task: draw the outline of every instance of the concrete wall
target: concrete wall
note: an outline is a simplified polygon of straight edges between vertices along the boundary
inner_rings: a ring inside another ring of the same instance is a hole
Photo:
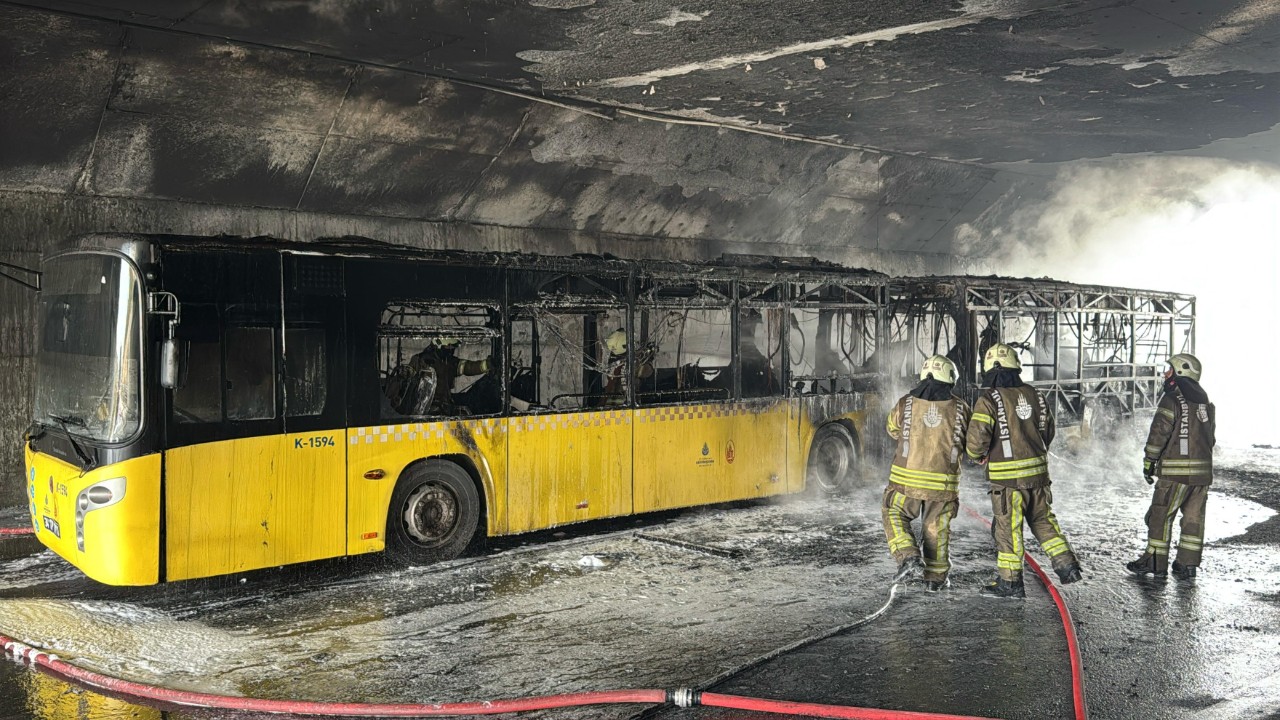
[[[34,366],[35,333],[32,321],[34,293],[15,282],[0,277],[0,507],[22,504],[22,434],[30,420]],[[37,243],[7,236],[4,243],[0,243],[0,262],[27,267],[36,267],[40,254]],[[0,266],[0,272],[30,281],[30,277]]]
[[[0,7],[0,260],[35,267],[41,250],[73,233],[107,231],[263,236],[302,240],[355,234],[408,246],[566,253],[583,252],[696,260],[732,253],[812,256],[901,275],[968,271],[982,250],[955,240],[958,225],[977,222],[1003,200],[1025,191],[1023,178],[974,166],[791,141],[717,129],[594,115],[417,74],[14,7]],[[30,413],[33,295],[12,282],[0,281],[0,506],[20,503],[21,433]]]

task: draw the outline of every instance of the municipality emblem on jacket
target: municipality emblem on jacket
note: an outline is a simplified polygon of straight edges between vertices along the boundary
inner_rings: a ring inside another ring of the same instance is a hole
[[[923,416],[923,421],[928,428],[935,428],[941,423],[942,418],[936,407],[931,406]]]
[[[1018,418],[1025,420],[1029,419],[1032,415],[1032,408],[1024,396],[1020,396],[1017,404],[1015,408],[1015,412]]]
[[[1207,405],[1203,404],[1197,404],[1197,416],[1200,422],[1204,423],[1208,422],[1209,416],[1208,418]]]

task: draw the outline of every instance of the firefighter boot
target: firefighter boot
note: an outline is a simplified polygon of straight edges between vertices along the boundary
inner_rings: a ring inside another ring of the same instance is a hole
[[[923,562],[920,556],[913,556],[903,560],[899,563],[897,572],[894,579],[895,582],[908,581],[920,576],[924,568]]]
[[[950,586],[950,582],[948,578],[944,578],[940,579],[931,579],[925,581],[925,588],[926,592],[937,592],[948,589]]]
[[[1167,572],[1157,572],[1155,556],[1145,553],[1135,561],[1126,564],[1126,569],[1130,572],[1140,576],[1149,574],[1159,578],[1163,578],[1167,576]]]
[[[1082,579],[1082,573],[1081,568],[1077,561],[1059,568],[1055,568],[1055,571],[1059,577],[1062,585],[1069,584],[1078,581]]]
[[[1175,577],[1180,580],[1192,580],[1196,577],[1197,571],[1197,567],[1183,565],[1175,560],[1172,564],[1172,572]]]
[[[979,590],[979,594],[984,597],[995,598],[1013,598],[1020,599],[1025,598],[1025,591],[1022,579],[1020,578],[1010,581],[1000,578],[988,584]]]

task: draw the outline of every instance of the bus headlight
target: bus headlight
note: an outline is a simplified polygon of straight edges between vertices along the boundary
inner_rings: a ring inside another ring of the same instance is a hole
[[[84,552],[84,517],[90,512],[101,509],[120,502],[125,495],[126,483],[126,478],[119,477],[103,481],[87,487],[78,494],[76,502],[75,522],[77,546],[80,551]]]

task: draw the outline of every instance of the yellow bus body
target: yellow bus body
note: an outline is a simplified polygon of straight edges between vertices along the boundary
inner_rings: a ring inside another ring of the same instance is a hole
[[[478,474],[488,516],[488,533],[494,536],[505,528],[504,503],[494,501],[506,497],[506,419],[493,418],[400,424],[357,428],[348,431],[348,511],[347,538],[349,554],[360,554],[384,550],[388,508],[397,479],[411,464],[433,457],[445,457],[472,467],[467,470]]]
[[[186,446],[167,451],[165,471],[165,539],[168,580],[176,580],[212,576],[345,555],[345,431],[333,430],[295,434],[271,435]]]
[[[809,446],[818,427],[803,398],[777,399],[401,424],[229,440],[177,448],[164,453],[164,580],[191,579],[384,550],[390,500],[398,478],[413,464],[436,457],[462,465],[479,484],[488,536],[509,535],[590,520],[803,491]],[[161,454],[148,455],[86,472],[59,460],[27,451],[27,466],[34,524],[40,540],[91,578],[112,585],[148,585],[161,580]],[[79,548],[74,532],[76,496],[97,482],[126,477],[127,491],[119,502],[84,515],[84,551]],[[820,419],[848,421],[865,438],[866,409]]]
[[[787,487],[786,438],[788,411],[786,401],[779,399],[764,402],[688,405],[640,409],[636,411],[635,445],[635,512],[642,512],[760,497],[782,493]]]
[[[160,568],[161,454],[150,454],[84,472],[79,468],[47,455],[32,453],[29,448],[26,452],[27,486],[34,529],[41,542],[93,579],[111,585],[146,585],[158,582]],[[83,514],[83,550],[77,540],[76,521],[76,504],[81,492],[100,483],[119,478],[125,479],[123,496],[111,505]]]

